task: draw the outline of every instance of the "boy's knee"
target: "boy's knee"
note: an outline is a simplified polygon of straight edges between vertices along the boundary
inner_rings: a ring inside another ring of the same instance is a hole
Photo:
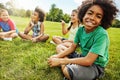
[[[63,67],[62,69],[64,76],[70,80],[71,80],[67,67]]]

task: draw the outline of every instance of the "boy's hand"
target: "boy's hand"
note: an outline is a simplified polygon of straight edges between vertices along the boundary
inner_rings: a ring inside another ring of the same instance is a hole
[[[60,59],[58,58],[49,58],[48,61],[48,63],[50,66],[51,67],[59,66],[60,64]]]

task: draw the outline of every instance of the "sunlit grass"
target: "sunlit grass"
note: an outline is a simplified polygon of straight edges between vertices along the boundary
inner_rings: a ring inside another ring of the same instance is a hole
[[[45,43],[33,43],[30,41],[23,41],[19,38],[17,38],[10,42],[8,41],[0,41],[0,80],[62,80],[63,78],[62,72],[61,71],[59,67],[51,68],[48,66],[47,62],[47,58],[52,55],[56,53],[54,45],[49,43],[50,40],[53,35],[59,35],[63,36],[61,33],[61,23],[45,21],[44,23],[45,25],[45,33],[50,35],[50,39]],[[111,42],[110,49],[110,59],[105,72],[106,73],[103,79],[100,80],[119,80],[120,70],[119,68],[120,64],[120,54],[119,56],[120,50],[120,29],[116,28],[110,28],[108,31],[110,38]],[[15,22],[19,31],[23,31],[24,29],[27,25],[29,21],[29,18],[13,17],[11,17]]]

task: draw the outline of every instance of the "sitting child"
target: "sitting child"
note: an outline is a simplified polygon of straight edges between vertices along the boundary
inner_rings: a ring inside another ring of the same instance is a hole
[[[0,38],[4,40],[8,40],[11,41],[13,37],[14,38],[18,36],[17,32],[16,34],[17,30],[16,27],[14,23],[9,17],[8,11],[4,9],[1,9],[0,12],[0,29],[2,29],[2,31],[0,33]]]
[[[23,39],[30,40],[33,42],[37,42],[44,41],[48,40],[49,36],[46,34],[44,34],[44,25],[43,21],[44,21],[45,14],[41,9],[37,7],[37,9],[36,7],[31,17],[31,21],[29,22],[28,27],[25,28],[24,32],[19,32],[19,36]],[[34,34],[30,35],[28,34],[32,29],[33,33]]]
[[[79,28],[77,32],[73,43],[71,44],[73,45],[66,50],[62,52],[59,52],[59,53],[52,56],[48,59],[48,65],[49,63],[50,67],[61,66],[62,71],[64,75],[67,79],[64,80],[95,80],[100,78],[103,77],[105,70],[107,63],[108,65],[109,57],[109,45],[110,43],[108,34],[106,30],[107,29],[111,26],[112,22],[112,21],[115,17],[118,11],[112,0],[83,0],[85,1],[81,3],[83,4],[79,7],[78,16],[79,20],[83,23],[83,26]],[[77,47],[78,44],[81,50],[81,54],[77,54],[75,51]]]
[[[59,44],[66,42],[73,42],[74,38],[79,26],[79,21],[77,17],[78,12],[75,8],[75,10],[72,10],[71,17],[71,19],[70,24],[68,28],[65,28],[65,22],[63,20],[61,21],[62,27],[62,34],[65,35],[69,32],[70,33],[68,39],[68,40],[62,37],[58,36],[53,36],[52,41],[53,39],[54,43]]]
[[[69,31],[69,35],[68,39],[66,39],[62,37],[58,36],[55,36],[51,39],[53,39],[54,43],[58,44],[57,45],[56,49],[57,53],[65,50],[69,48],[73,42],[75,36],[79,26],[78,13],[78,12],[76,9],[72,10],[71,17],[70,26],[67,28],[65,28],[65,22],[62,20],[61,24],[62,22],[62,32],[64,35],[68,33]]]

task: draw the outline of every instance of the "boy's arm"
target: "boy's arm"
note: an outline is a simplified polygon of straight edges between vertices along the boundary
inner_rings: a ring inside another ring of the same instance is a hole
[[[88,56],[77,58],[69,59],[65,61],[67,63],[61,62],[64,64],[70,63],[75,64],[81,65],[84,66],[91,66],[97,58],[98,56],[98,54],[92,53],[90,52],[86,55]]]
[[[98,56],[97,54],[92,53],[88,53],[88,55],[84,57],[76,58],[69,59],[67,58],[49,58],[48,62],[51,68],[52,67],[62,65],[72,64],[76,64],[84,66],[91,66],[94,62]]]

